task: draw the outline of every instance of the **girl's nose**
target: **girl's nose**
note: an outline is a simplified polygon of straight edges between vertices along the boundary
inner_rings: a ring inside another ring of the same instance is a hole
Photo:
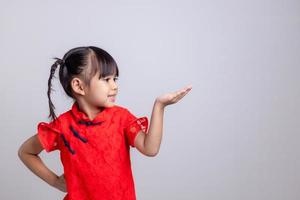
[[[111,82],[111,87],[113,90],[118,89],[118,86],[116,82],[114,81]]]

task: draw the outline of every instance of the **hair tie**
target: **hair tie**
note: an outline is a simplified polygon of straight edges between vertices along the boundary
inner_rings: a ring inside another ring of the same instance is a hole
[[[55,64],[58,65],[62,66],[63,65],[65,64],[64,60],[59,58],[55,58],[56,60]]]

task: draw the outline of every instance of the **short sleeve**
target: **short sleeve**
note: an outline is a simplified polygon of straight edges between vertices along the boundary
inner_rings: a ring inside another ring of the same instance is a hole
[[[37,134],[40,141],[43,147],[46,151],[46,152],[50,152],[58,149],[58,140],[60,131],[59,125],[57,121],[53,121],[49,123],[44,122],[40,122],[37,127]]]
[[[125,126],[124,130],[126,138],[129,143],[130,146],[135,147],[134,142],[135,138],[139,132],[141,130],[147,134],[148,132],[148,118],[145,116],[141,117],[137,117],[130,112],[131,111],[126,110],[125,118],[126,116],[125,122]]]

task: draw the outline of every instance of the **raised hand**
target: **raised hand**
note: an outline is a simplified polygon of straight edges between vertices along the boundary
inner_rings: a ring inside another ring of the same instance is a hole
[[[176,103],[186,95],[192,88],[192,87],[193,86],[189,85],[180,90],[174,92],[168,93],[167,93],[156,98],[156,102],[160,104],[165,107],[165,106]]]

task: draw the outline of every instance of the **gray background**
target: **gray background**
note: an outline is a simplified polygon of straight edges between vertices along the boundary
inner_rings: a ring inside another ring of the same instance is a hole
[[[202,1],[84,1],[1,1],[0,11],[1,29],[0,35],[1,97],[1,132],[0,199],[42,199],[46,200],[61,199],[65,194],[51,187],[30,172],[21,162],[17,156],[17,151],[22,142],[36,132],[36,124],[41,121],[47,121],[48,109],[46,91],[52,57],[62,57],[65,52],[74,47],[84,45],[94,45],[105,49],[115,58],[120,68],[119,93],[116,103],[126,107],[136,115],[150,117],[154,100],[159,95],[179,89],[189,84],[193,85],[192,91],[181,101],[166,108],[164,122],[164,130],[162,144],[158,156],[152,158],[143,156],[135,149],[131,149],[132,162],[138,200],[193,199],[218,200],[296,200],[300,199],[300,168],[299,123],[300,111],[299,106],[300,94],[299,79],[300,67],[300,1],[294,0]],[[57,114],[70,109],[70,101],[63,92],[56,78],[54,84],[55,93],[53,97]],[[58,174],[63,173],[58,151],[48,154],[44,151],[40,154],[47,166]]]

